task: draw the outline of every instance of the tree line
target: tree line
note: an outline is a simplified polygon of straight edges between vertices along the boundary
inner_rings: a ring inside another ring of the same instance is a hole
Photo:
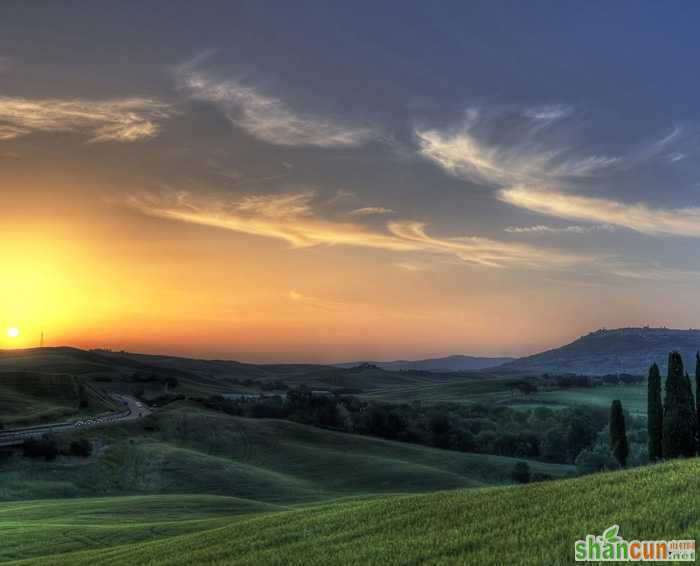
[[[664,401],[661,401],[661,378],[658,366],[654,364],[650,367],[648,383],[648,446],[650,462],[656,462],[660,460],[695,456],[698,452],[700,444],[698,429],[700,402],[700,353],[696,353],[695,388],[694,394],[689,375],[684,370],[682,358],[679,352],[671,352],[669,356]]]
[[[689,375],[685,371],[680,353],[674,351],[669,354],[663,401],[662,400],[662,377],[657,363],[651,365],[648,373],[647,420],[648,459],[652,463],[667,459],[686,457],[692,457],[700,453],[700,365],[700,353],[696,353],[695,388],[694,393]],[[614,400],[611,405],[609,421],[609,449],[622,467],[626,465],[629,449],[624,412],[620,400]]]
[[[446,449],[540,460],[549,462],[574,464],[578,456],[593,443],[597,434],[607,423],[606,411],[586,407],[517,409],[501,405],[445,403],[424,405],[418,402],[398,404],[367,401],[346,395],[316,395],[304,385],[288,390],[285,396],[273,396],[254,399],[227,400],[221,397],[198,399],[204,406],[230,414],[256,418],[273,418],[289,420],[309,425]]]

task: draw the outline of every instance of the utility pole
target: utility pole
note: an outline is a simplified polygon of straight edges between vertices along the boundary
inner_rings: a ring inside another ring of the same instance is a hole
[[[40,344],[40,348],[43,348],[44,346],[44,332],[42,329],[41,333]]]

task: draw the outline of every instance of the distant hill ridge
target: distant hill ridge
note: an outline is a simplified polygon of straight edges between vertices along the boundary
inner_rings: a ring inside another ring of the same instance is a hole
[[[683,358],[686,370],[693,375],[695,370],[695,353],[700,347],[700,329],[678,329],[643,327],[627,327],[618,329],[600,329],[583,336],[564,346],[515,360],[502,365],[498,369],[539,372],[568,373],[599,375],[611,373],[622,373],[643,374],[647,372],[650,365],[655,362],[665,371],[669,351],[680,351]]]
[[[335,364],[336,367],[345,368],[351,368],[360,366],[367,367],[374,367],[389,371],[413,370],[432,371],[455,371],[478,370],[495,367],[515,360],[515,358],[505,357],[477,357],[465,355],[452,355],[447,357],[417,360],[413,361],[407,360],[401,360],[385,362],[372,361],[354,362]]]

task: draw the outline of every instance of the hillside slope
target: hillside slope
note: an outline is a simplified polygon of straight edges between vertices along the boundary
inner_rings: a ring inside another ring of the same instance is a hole
[[[100,388],[123,393],[146,392],[149,397],[164,394],[164,379],[171,376],[178,380],[177,394],[204,396],[236,392],[261,393],[260,383],[282,381],[289,386],[306,385],[315,389],[349,389],[368,392],[388,388],[399,389],[417,384],[444,383],[469,379],[468,375],[453,372],[441,373],[418,371],[394,372],[371,366],[348,368],[308,364],[246,364],[233,361],[205,360],[166,356],[103,351],[88,351],[67,347],[0,351],[0,374],[11,372],[29,372],[45,374],[65,374],[79,376],[97,383]]]
[[[500,370],[559,373],[571,373],[597,375],[612,373],[646,374],[650,365],[655,362],[665,371],[669,351],[677,350],[681,353],[687,368],[695,368],[695,353],[700,347],[700,330],[684,330],[644,327],[646,328],[625,328],[613,330],[600,330],[581,337],[567,345],[510,362],[498,368]]]
[[[202,493],[233,496],[270,503],[321,501],[334,498],[427,491],[508,483],[516,458],[458,452],[332,431],[280,420],[238,418],[177,403],[139,422],[79,433],[93,440],[98,449],[90,459],[60,458],[52,462],[32,461],[17,456],[3,461],[0,500],[36,498],[137,494]],[[573,466],[530,462],[533,471],[561,477],[574,472]]]
[[[81,379],[70,375],[49,373],[38,373],[30,371],[0,371],[0,422],[7,427],[11,427],[64,420],[82,415],[97,413],[114,409],[108,398],[89,389],[84,390],[84,398],[81,400]]]
[[[347,368],[352,368],[364,363],[389,371],[415,370],[428,371],[464,371],[479,370],[498,366],[514,360],[516,358],[504,357],[481,357],[462,355],[453,355],[444,357],[416,360],[400,360],[384,362],[371,361],[369,362],[354,362],[334,364],[336,367]]]
[[[141,564],[159,565],[220,564],[317,565],[425,563],[429,564],[530,565],[566,565],[573,563],[573,543],[587,534],[601,534],[605,528],[618,523],[625,539],[696,539],[700,534],[700,518],[696,512],[700,499],[700,462],[691,460],[576,479],[512,487],[453,491],[332,504],[281,511],[252,511],[252,515],[239,515],[235,504],[228,524],[221,527],[221,507],[214,504],[211,517],[216,524],[203,520],[200,531],[174,535],[175,527],[162,532],[162,540],[143,542],[143,528],[134,524],[134,544],[127,544],[120,511],[103,515],[110,500],[84,502],[84,507],[63,510],[63,522],[72,524],[76,514],[98,517],[96,524],[84,524],[82,543],[87,550],[51,556],[55,545],[47,536],[52,530],[52,524],[42,525],[44,510],[27,508],[0,505],[0,526],[12,525],[26,533],[25,543],[32,548],[32,564],[71,565],[104,565]],[[131,501],[127,514],[138,519],[152,502]],[[192,518],[202,518],[188,501]]]

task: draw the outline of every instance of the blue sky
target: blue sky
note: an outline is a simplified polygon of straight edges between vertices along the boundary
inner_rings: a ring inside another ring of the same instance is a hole
[[[260,359],[345,359],[355,357],[417,357],[455,352],[519,354],[554,345],[594,327],[645,323],[687,327],[696,322],[697,240],[700,235],[698,144],[697,8],[692,3],[608,2],[350,2],[191,2],[49,3],[5,2],[0,9],[0,180],[7,188],[4,204],[14,222],[51,215],[45,196],[61,199],[76,242],[95,241],[115,254],[117,266],[146,282],[150,266],[159,266],[152,293],[170,281],[177,299],[208,305],[198,314],[182,314],[184,330],[169,339],[132,331],[136,305],[149,286],[133,288],[133,305],[120,316],[114,334],[98,337],[136,348],[159,348]],[[117,315],[101,310],[107,290],[83,307],[98,326]],[[178,282],[172,271],[212,273],[223,272],[222,281]],[[188,346],[203,327],[214,328],[211,343]],[[231,265],[251,264],[250,280],[237,280]],[[79,343],[77,327],[63,323],[58,334]],[[188,248],[179,267],[172,267],[173,248]],[[139,321],[139,328],[157,328],[158,315]],[[104,228],[118,217],[120,235]],[[325,341],[324,354],[315,351],[320,337]],[[235,340],[225,329],[237,327]]]

